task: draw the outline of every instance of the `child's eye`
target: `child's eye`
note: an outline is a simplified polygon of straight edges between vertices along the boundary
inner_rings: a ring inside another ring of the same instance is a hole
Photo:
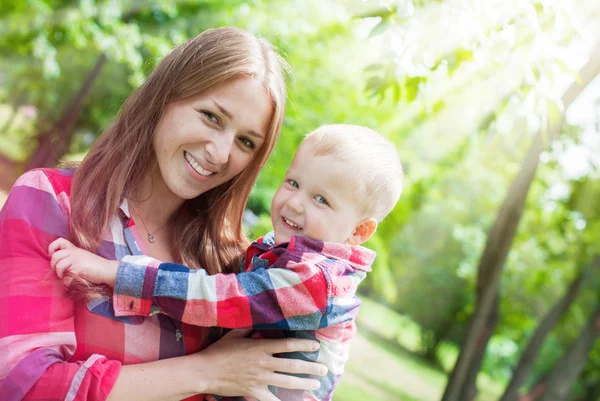
[[[325,205],[329,205],[328,201],[322,196],[321,195],[317,195],[315,198],[316,201],[320,203]]]
[[[299,186],[298,182],[292,179],[288,179],[287,182],[292,186],[296,188],[299,188]]]
[[[200,113],[204,115],[206,119],[215,124],[220,125],[220,120],[218,116],[217,116],[213,113],[209,111],[203,110],[201,110]]]
[[[240,137],[242,138],[239,138],[240,142],[246,147],[250,149],[255,149],[256,147],[255,143],[249,139],[244,137]]]

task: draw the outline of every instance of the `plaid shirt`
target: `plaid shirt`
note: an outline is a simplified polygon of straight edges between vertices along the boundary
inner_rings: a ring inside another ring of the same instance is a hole
[[[58,237],[68,237],[70,229],[70,190],[73,172],[68,170],[41,169],[28,172],[18,179],[0,213],[0,397],[3,401],[26,400],[105,400],[117,379],[121,365],[142,363],[197,352],[210,344],[209,329],[188,325],[165,315],[146,317],[116,317],[110,300],[95,300],[87,305],[74,303],[60,280],[49,272],[50,260],[47,251],[48,245]],[[120,259],[126,255],[140,255],[144,250],[139,234],[124,201],[119,213],[113,219],[97,254],[108,259]]]
[[[325,377],[313,376],[321,382],[319,390],[307,391],[277,389],[276,394],[283,401],[302,400],[331,400],[334,389],[340,381],[344,366],[348,358],[349,342],[356,332],[355,321],[361,302],[355,295],[358,284],[364,279],[376,254],[365,248],[311,240],[304,237],[292,237],[289,244],[274,246],[271,234],[252,244],[247,250],[243,264],[243,271],[238,274],[217,274],[209,277],[204,270],[191,270],[181,265],[166,263],[144,256],[130,256],[123,258],[120,264],[113,299],[115,313],[120,316],[150,315],[161,312],[189,324],[230,328],[252,328],[259,331],[259,337],[290,337],[314,339],[320,342],[320,350],[313,353],[292,353],[283,356],[326,364],[329,371]]]

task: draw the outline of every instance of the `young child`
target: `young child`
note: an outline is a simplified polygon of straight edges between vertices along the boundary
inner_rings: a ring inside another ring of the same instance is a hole
[[[315,339],[320,342],[319,352],[294,355],[297,359],[321,362],[329,369],[325,376],[312,376],[321,382],[320,388],[307,392],[278,388],[276,394],[281,400],[330,400],[348,359],[349,341],[356,333],[355,320],[361,302],[355,295],[358,284],[366,277],[376,253],[360,246],[374,234],[378,224],[393,208],[400,196],[402,183],[402,168],[394,145],[369,128],[350,125],[325,125],[308,135],[298,149],[283,182],[272,199],[271,216],[274,231],[254,242],[247,250],[240,273],[208,276],[204,270],[192,270],[180,265],[161,262],[146,256],[127,256],[120,261],[109,261],[77,248],[61,238],[50,245],[51,263],[58,276],[67,280],[77,276],[97,284],[106,284],[114,287],[113,302],[116,315],[127,316],[163,313],[189,324],[230,328],[252,328],[259,331],[262,337],[297,337]]]

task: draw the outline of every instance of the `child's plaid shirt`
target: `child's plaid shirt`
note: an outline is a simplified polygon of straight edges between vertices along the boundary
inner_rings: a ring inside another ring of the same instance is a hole
[[[127,256],[121,261],[114,293],[113,303],[116,314],[121,316],[148,315],[160,312],[192,325],[231,328],[254,328],[264,337],[290,337],[314,339],[320,342],[320,350],[313,353],[293,353],[284,356],[323,363],[330,371],[323,377],[313,376],[321,382],[319,390],[305,391],[278,389],[277,396],[283,400],[330,400],[343,372],[344,365],[348,358],[349,342],[356,332],[355,319],[361,303],[355,295],[358,284],[364,279],[375,257],[375,253],[365,248],[311,240],[304,237],[293,237],[288,244],[274,246],[273,238],[270,234],[255,242],[248,248],[243,264],[243,271],[238,274],[219,274],[210,276],[203,270],[192,270],[180,265],[160,262],[146,256]]]

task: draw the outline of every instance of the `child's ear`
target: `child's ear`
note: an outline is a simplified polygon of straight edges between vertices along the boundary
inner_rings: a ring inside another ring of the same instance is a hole
[[[365,242],[372,237],[375,232],[377,228],[378,224],[377,220],[373,218],[369,218],[358,225],[355,229],[349,239],[348,237],[347,243],[354,246],[359,245]]]

